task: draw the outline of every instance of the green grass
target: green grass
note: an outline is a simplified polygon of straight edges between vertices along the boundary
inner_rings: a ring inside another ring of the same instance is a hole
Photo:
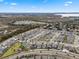
[[[18,42],[13,45],[4,53],[2,57],[7,57],[16,53],[19,48],[21,47],[21,43]]]

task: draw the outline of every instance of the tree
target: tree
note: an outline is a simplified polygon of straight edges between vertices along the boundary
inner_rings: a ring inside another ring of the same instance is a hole
[[[17,59],[19,59],[18,55],[16,58]]]

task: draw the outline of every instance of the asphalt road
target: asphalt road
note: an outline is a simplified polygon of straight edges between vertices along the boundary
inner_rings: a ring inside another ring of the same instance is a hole
[[[34,49],[36,50],[25,52],[25,51],[18,54],[13,55],[9,57],[3,59],[16,59],[17,56],[20,57],[24,55],[31,55],[44,56],[42,57],[47,56],[51,57],[50,56],[56,57],[54,56],[61,58],[65,59],[63,58],[68,59],[79,59],[79,55],[74,53],[69,52],[69,53],[62,52],[54,49],[49,50],[49,51],[46,49]]]

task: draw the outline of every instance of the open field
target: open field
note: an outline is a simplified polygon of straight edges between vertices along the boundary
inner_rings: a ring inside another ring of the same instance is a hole
[[[7,52],[6,52],[3,54],[2,58],[7,57],[19,52],[20,46],[21,48],[21,43],[18,42],[16,43],[9,48],[8,48]]]

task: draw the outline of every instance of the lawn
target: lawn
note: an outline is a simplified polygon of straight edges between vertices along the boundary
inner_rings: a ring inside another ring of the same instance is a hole
[[[21,43],[18,42],[14,44],[3,54],[2,58],[3,57],[5,57],[15,54],[20,47],[21,47]]]

